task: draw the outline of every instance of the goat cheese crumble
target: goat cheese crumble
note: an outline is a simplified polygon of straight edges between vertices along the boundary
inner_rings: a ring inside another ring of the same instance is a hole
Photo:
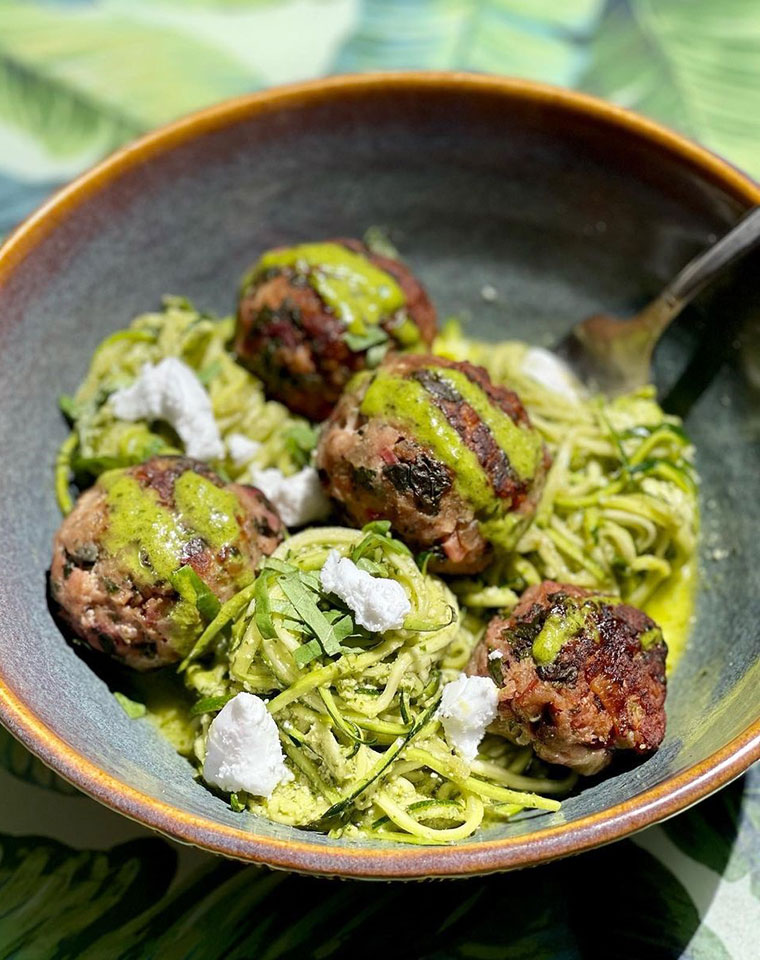
[[[376,577],[358,568],[352,560],[343,557],[335,550],[331,550],[320,573],[320,582],[325,590],[338,596],[354,613],[356,622],[372,632],[382,633],[388,630],[401,628],[412,607],[404,589],[397,581],[387,578]]]
[[[202,777],[209,783],[227,792],[245,791],[255,796],[270,797],[277,785],[293,779],[293,774],[285,765],[276,724],[263,701],[257,696],[242,691],[228,702],[216,716],[209,726]]]
[[[118,419],[130,421],[145,420],[162,420],[170,424],[179,436],[189,457],[207,461],[223,456],[224,450],[208,394],[192,369],[176,357],[168,357],[155,364],[145,363],[138,377],[131,385],[115,392],[110,399],[112,409]]]
[[[522,372],[535,381],[546,388],[574,402],[579,400],[579,386],[574,376],[560,358],[548,350],[538,347],[529,347],[522,360],[521,367]]]
[[[247,464],[257,453],[261,447],[260,443],[251,439],[242,433],[232,432],[226,438],[227,453],[237,468]]]
[[[496,649],[492,649],[488,654],[488,660],[493,661],[498,659],[499,660],[503,659],[503,651]]]
[[[330,509],[329,502],[323,490],[316,470],[312,467],[305,467],[293,476],[285,476],[277,467],[250,471],[251,482],[263,492],[277,510],[285,525],[289,527],[297,527],[327,517]]]
[[[476,758],[479,745],[483,738],[487,727],[496,719],[498,703],[498,688],[490,677],[471,676],[462,675],[444,686],[441,701],[435,716],[441,719],[446,737],[451,746],[455,748],[467,762],[471,762]]]

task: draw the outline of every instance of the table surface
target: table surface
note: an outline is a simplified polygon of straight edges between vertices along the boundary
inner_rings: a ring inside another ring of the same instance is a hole
[[[59,780],[0,728],[0,958],[189,958],[373,957],[391,951],[395,957],[542,958],[757,958],[760,950],[760,767],[692,810],[632,838],[587,855],[529,871],[457,883],[367,884],[301,878],[231,863],[167,841],[101,807]],[[760,170],[760,6],[754,0],[403,0],[0,0],[0,234],[6,232],[54,189],[121,143],[184,112],[241,92],[328,73],[391,68],[468,69],[519,75],[590,91],[669,123],[757,176]],[[612,921],[613,940],[598,917]]]

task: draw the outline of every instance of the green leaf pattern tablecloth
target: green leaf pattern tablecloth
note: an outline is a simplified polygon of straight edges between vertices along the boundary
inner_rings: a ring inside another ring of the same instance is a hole
[[[160,838],[90,801],[53,775],[0,728],[0,958],[163,958],[250,958],[313,957],[537,958],[747,960],[760,957],[760,768],[670,822],[591,854],[517,874],[448,883],[372,885],[294,877],[227,862]],[[760,2],[754,0],[80,0],[0,0],[0,234],[6,232],[59,185],[123,142],[188,110],[246,91],[332,72],[403,68],[466,69],[513,74],[580,88],[639,110],[687,133],[749,172],[760,175]]]

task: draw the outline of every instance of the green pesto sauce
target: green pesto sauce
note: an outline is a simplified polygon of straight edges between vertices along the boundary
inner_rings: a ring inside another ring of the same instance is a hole
[[[437,458],[454,472],[457,491],[478,510],[492,510],[496,499],[489,480],[475,455],[462,441],[459,435],[436,406],[422,384],[416,381],[396,377],[381,369],[376,373],[360,405],[361,412],[367,416],[377,416],[401,421],[411,427],[417,440],[432,451]]]
[[[661,630],[658,626],[643,633],[640,638],[640,642],[643,650],[648,650],[663,639],[663,635]]]
[[[184,656],[192,646],[191,641],[199,635],[203,628],[204,623],[197,608],[191,599],[181,595],[180,599],[173,605],[168,617],[172,625],[172,645]]]
[[[181,564],[180,558],[183,546],[190,538],[171,511],[164,507],[153,492],[142,488],[136,479],[119,469],[103,474],[99,481],[107,493],[109,521],[103,542],[109,552],[120,556],[137,583],[148,583],[157,576],[166,581]]]
[[[405,313],[401,315],[401,322],[392,327],[388,327],[394,340],[398,343],[400,347],[407,349],[418,346],[421,341],[420,331],[415,322]]]
[[[362,414],[398,420],[410,426],[416,439],[454,472],[456,490],[481,514],[480,531],[488,541],[506,550],[513,548],[526,522],[526,517],[512,512],[503,513],[489,479],[477,457],[467,446],[436,405],[423,385],[414,380],[396,377],[381,368],[374,376],[360,405]],[[541,452],[540,438],[531,431],[517,426],[506,413],[492,406],[484,392],[459,372],[431,367],[451,384],[480,415],[520,476],[526,480],[535,474]]]
[[[546,665],[552,663],[566,642],[577,636],[587,624],[586,615],[591,607],[598,607],[604,604],[615,606],[623,602],[618,598],[607,595],[593,595],[580,601],[569,598],[565,601],[566,607],[565,612],[559,611],[551,613],[547,618],[541,631],[534,641],[532,648],[533,659],[540,665]],[[643,649],[648,650],[663,638],[662,631],[658,626],[641,634],[640,642]]]
[[[182,564],[183,547],[193,538],[199,536],[215,551],[238,540],[240,532],[235,512],[240,506],[232,493],[189,471],[178,477],[175,486],[175,512],[162,505],[154,491],[142,487],[135,478],[121,470],[113,470],[102,475],[99,482],[106,489],[109,521],[103,541],[109,552],[120,556],[137,583],[150,584],[156,577],[167,581]],[[196,611],[176,609],[179,618],[198,616]]]
[[[675,668],[687,643],[694,612],[697,583],[697,562],[690,560],[671,575],[644,605],[645,612],[661,627],[663,635],[668,647],[667,667],[669,674]]]
[[[504,451],[512,467],[522,480],[530,479],[535,475],[541,455],[541,440],[536,432],[515,424],[509,416],[492,402],[484,391],[459,370],[440,368],[433,368],[442,380],[450,382],[462,397],[476,412],[489,429],[499,447]]]
[[[559,611],[551,613],[547,618],[540,632],[533,642],[532,649],[532,655],[535,662],[541,665],[547,665],[553,662],[566,642],[573,638],[584,628],[584,617],[581,609],[576,608],[564,613]]]
[[[125,682],[129,696],[145,706],[148,721],[165,736],[180,754],[190,757],[193,753],[194,742],[200,731],[201,723],[199,718],[191,716],[190,711],[195,698],[185,687],[180,676],[174,671],[161,670],[143,674],[132,670]]]
[[[479,521],[479,529],[484,539],[505,551],[513,550],[529,522],[530,517],[522,513],[512,511]]]
[[[240,532],[237,515],[240,511],[240,504],[234,493],[227,489],[218,487],[209,480],[192,471],[186,471],[177,479],[174,489],[175,506],[185,526],[192,529],[211,547],[216,550],[233,543],[239,538]]]
[[[290,267],[307,274],[309,283],[343,323],[349,332],[357,335],[366,334],[368,326],[377,325],[383,318],[391,315],[406,305],[406,299],[400,286],[391,275],[375,266],[365,257],[335,243],[309,243],[267,253],[260,259],[247,282],[274,268]],[[403,328],[403,336],[408,339],[410,331]]]

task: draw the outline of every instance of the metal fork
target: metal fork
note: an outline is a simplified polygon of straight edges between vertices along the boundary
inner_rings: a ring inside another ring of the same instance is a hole
[[[705,251],[690,261],[657,297],[632,318],[622,318],[609,314],[595,314],[578,323],[554,349],[561,356],[579,379],[611,396],[629,392],[651,381],[652,355],[657,342],[670,324],[701,290],[725,269],[760,243],[760,206],[749,211],[735,227]]]

